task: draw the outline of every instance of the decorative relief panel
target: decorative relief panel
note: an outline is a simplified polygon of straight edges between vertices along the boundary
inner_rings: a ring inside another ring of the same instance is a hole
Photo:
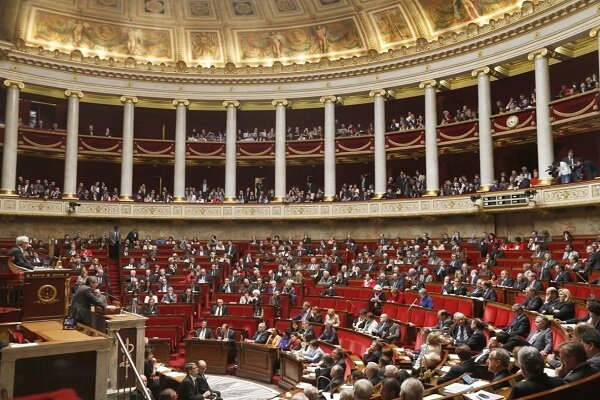
[[[184,206],[184,215],[189,216],[220,216],[225,208],[217,207],[204,207],[188,206]]]
[[[369,212],[368,203],[349,203],[351,204],[345,203],[347,204],[332,204],[332,213],[335,215],[345,215],[350,216],[354,214],[368,214]]]
[[[433,200],[433,210],[447,210],[451,211],[466,210],[472,210],[474,207],[473,203],[469,197],[465,198],[449,198],[451,197],[440,200]]]
[[[78,207],[76,213],[92,214],[100,214],[119,215],[121,210],[119,204],[98,202],[99,203],[79,203],[82,205]]]
[[[167,205],[159,205],[141,204],[139,205],[135,204],[132,211],[133,216],[172,216],[172,211],[171,206]]]
[[[383,214],[393,214],[412,213],[416,213],[420,211],[420,203],[417,201],[403,201],[401,202],[396,202],[382,203],[380,212]]]
[[[207,18],[214,19],[215,15],[212,3],[207,0],[192,0],[185,2],[186,6],[185,8],[187,16],[193,18]]]
[[[288,206],[284,208],[284,215],[289,216],[319,216],[319,206],[299,206],[296,205],[292,206]]]
[[[544,191],[543,195],[543,199],[544,203],[548,202],[565,201],[567,200],[572,201],[585,200],[590,198],[590,187],[567,187],[562,189]]]
[[[23,202],[18,202],[18,211],[26,213],[63,213],[63,204],[59,202],[51,202],[39,201],[33,200],[35,201]]]
[[[600,184],[595,184],[593,185],[592,186],[592,196],[593,198],[597,198],[600,197]]]
[[[269,206],[246,206],[242,207],[234,207],[234,215],[238,217],[247,216],[267,216],[271,215]]]
[[[193,30],[188,32],[188,48],[190,52],[189,59],[202,63],[203,62],[207,62],[210,66],[214,63],[220,63],[224,62],[222,40],[220,36],[220,32],[216,30],[211,31],[203,30]]]

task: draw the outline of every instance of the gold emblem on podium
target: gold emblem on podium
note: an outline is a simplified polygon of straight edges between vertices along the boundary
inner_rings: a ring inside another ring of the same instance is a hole
[[[38,289],[37,294],[38,299],[35,303],[48,304],[52,304],[57,302],[57,296],[58,292],[55,286],[47,284],[42,286]]]

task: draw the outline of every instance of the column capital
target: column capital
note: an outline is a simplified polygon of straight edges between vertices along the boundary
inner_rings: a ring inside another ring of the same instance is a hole
[[[130,102],[134,104],[138,103],[139,99],[135,96],[130,96],[124,95],[120,97],[120,101],[123,103],[127,103]]]
[[[22,90],[25,86],[23,82],[14,80],[7,79],[3,81],[4,86],[8,87],[15,86]]]
[[[343,104],[341,97],[335,96],[331,95],[333,96],[324,96],[320,98],[320,102],[326,104],[324,103],[330,102],[336,104]]]
[[[82,91],[69,89],[67,90],[65,90],[64,95],[67,97],[75,96],[81,99],[82,97],[83,99],[84,95]]]
[[[490,75],[492,75],[492,69],[487,66],[485,66],[483,67],[477,68],[472,71],[471,73],[472,77],[477,77],[481,74]]]
[[[533,51],[528,54],[528,60],[532,61],[533,60],[539,58],[546,58],[551,56],[551,52],[546,48],[542,48],[537,50]]]
[[[225,106],[226,108],[231,107],[239,108],[240,106],[240,102],[236,100],[227,100],[222,102],[224,108]]]
[[[424,81],[419,84],[419,88],[423,89],[427,87],[431,87],[436,88],[434,87],[438,86],[438,82],[435,80],[426,80],[428,81]]]
[[[177,107],[181,105],[187,107],[191,104],[190,103],[188,100],[184,99],[174,99],[172,102],[173,106]]]
[[[589,34],[590,37],[595,37],[600,36],[600,26],[599,26],[592,29],[591,30]]]
[[[377,89],[375,90],[371,90],[369,93],[369,97],[373,97],[380,96],[386,98],[392,97],[391,96],[391,92],[385,89]]]
[[[273,106],[274,107],[281,105],[285,107],[291,107],[291,102],[286,99],[276,99],[271,102],[271,103]]]

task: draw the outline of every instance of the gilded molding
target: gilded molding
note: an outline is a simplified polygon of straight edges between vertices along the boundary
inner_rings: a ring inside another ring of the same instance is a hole
[[[120,97],[120,101],[123,103],[130,102],[134,104],[137,104],[139,100],[138,99],[136,96],[130,96],[124,95]]]
[[[67,89],[69,90],[65,90],[64,95],[67,97],[75,96],[79,98],[80,99],[84,97],[84,95],[82,91]]]
[[[531,61],[538,58],[546,58],[550,56],[550,52],[547,48],[543,48],[534,51],[528,54],[527,58]]]
[[[341,97],[330,95],[332,96],[324,96],[320,98],[319,102],[325,104],[329,102],[336,104],[343,104]]]
[[[489,67],[485,66],[483,67],[477,68],[472,71],[471,74],[472,77],[477,77],[481,74],[492,75],[492,71]]]
[[[25,84],[23,82],[9,79],[5,80],[4,80],[3,84],[7,87],[15,86],[22,90],[25,88]]]
[[[381,96],[385,98],[389,98],[392,97],[391,92],[385,89],[377,89],[369,92],[369,97]]]
[[[190,104],[189,100],[183,99],[174,99],[172,102],[173,106],[177,107],[181,105],[188,107]]]
[[[600,26],[592,29],[589,34],[590,37],[598,37],[600,32]]]

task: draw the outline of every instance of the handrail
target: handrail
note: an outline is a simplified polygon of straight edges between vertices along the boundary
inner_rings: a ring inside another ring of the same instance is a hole
[[[133,361],[119,332],[115,332],[115,336],[123,353],[127,358],[129,364],[133,370],[138,386],[141,390],[146,400],[153,400],[148,390],[147,386],[143,382],[134,362]]]

